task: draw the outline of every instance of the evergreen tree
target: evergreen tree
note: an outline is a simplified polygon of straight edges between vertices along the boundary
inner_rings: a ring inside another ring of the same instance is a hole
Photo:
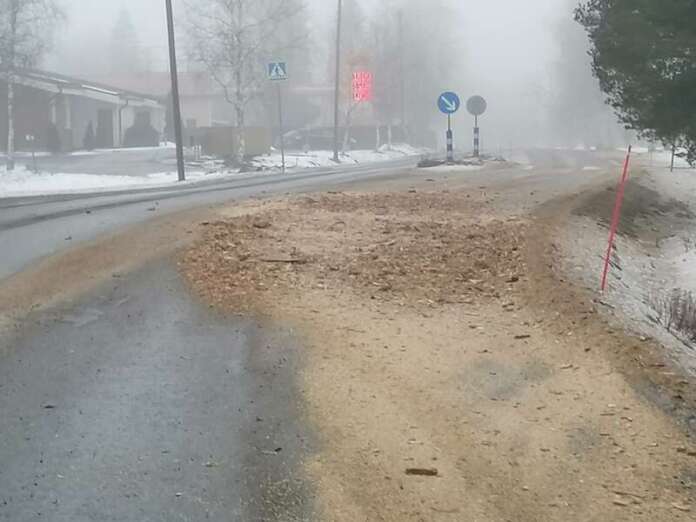
[[[591,53],[594,71],[600,81],[600,85],[623,122],[628,128],[637,130],[643,137],[685,147],[688,161],[696,163],[696,49],[696,2],[688,0],[591,0],[581,5],[576,12],[576,19],[587,29],[592,45]]]
[[[136,72],[142,69],[139,48],[139,43],[136,30],[129,11],[123,8],[112,30],[110,47],[112,72],[119,73],[123,73]]]

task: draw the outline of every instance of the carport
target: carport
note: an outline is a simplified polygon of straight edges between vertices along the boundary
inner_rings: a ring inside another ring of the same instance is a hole
[[[87,127],[92,124],[95,136],[95,146],[101,148],[124,147],[124,137],[127,130],[135,124],[150,125],[160,137],[165,127],[165,107],[158,99],[100,84],[49,72],[34,70],[21,70],[14,73],[15,95],[15,124],[16,145],[18,149],[30,149],[30,144],[26,136],[34,136],[36,148],[49,149],[50,133],[58,136],[60,151],[70,151],[83,148]],[[0,82],[0,129],[0,148],[5,149],[7,140],[7,82],[4,74]],[[152,143],[128,143],[132,145],[152,145]]]

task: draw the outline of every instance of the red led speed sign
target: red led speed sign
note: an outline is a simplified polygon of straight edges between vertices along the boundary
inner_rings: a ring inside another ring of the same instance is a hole
[[[365,71],[360,71],[353,73],[353,100],[356,102],[360,102],[371,101],[373,96],[373,77],[371,72]]]

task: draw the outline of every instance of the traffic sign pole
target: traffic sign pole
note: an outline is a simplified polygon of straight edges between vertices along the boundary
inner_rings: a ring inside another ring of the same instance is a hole
[[[482,96],[472,96],[467,102],[467,109],[469,113],[475,117],[474,138],[474,158],[480,158],[480,130],[478,122],[478,117],[484,114],[487,109],[487,102]]]
[[[284,133],[283,110],[283,104],[281,82],[289,79],[287,62],[273,62],[268,64],[267,73],[269,80],[277,83],[278,110],[280,134],[280,143],[282,163],[282,173],[286,174],[286,163],[285,154]]]
[[[438,99],[438,107],[441,112],[447,115],[448,119],[447,134],[446,133],[447,151],[447,164],[454,164],[454,146],[451,116],[458,111],[461,105],[461,101],[458,95],[452,92],[444,92]]]
[[[448,114],[448,119],[447,142],[447,160],[448,164],[454,164],[453,139],[453,132],[451,126],[451,116],[452,115]]]
[[[280,135],[280,142],[282,162],[282,174],[284,175],[286,172],[286,163],[285,154],[284,133],[283,110],[282,92],[281,85],[280,83],[277,84],[278,100],[278,111],[279,115]]]

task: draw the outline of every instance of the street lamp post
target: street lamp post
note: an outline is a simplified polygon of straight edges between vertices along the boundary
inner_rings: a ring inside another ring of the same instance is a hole
[[[341,70],[340,72],[341,63],[340,56],[341,52],[342,6],[342,0],[338,0],[337,26],[336,45],[336,61],[335,84],[334,111],[334,150],[333,161],[337,163],[339,162],[339,113],[340,91],[340,84]]]
[[[169,45],[171,84],[173,107],[173,124],[175,128],[178,181],[185,181],[185,166],[184,161],[183,138],[179,89],[174,27],[172,0],[165,0],[166,5]]]

